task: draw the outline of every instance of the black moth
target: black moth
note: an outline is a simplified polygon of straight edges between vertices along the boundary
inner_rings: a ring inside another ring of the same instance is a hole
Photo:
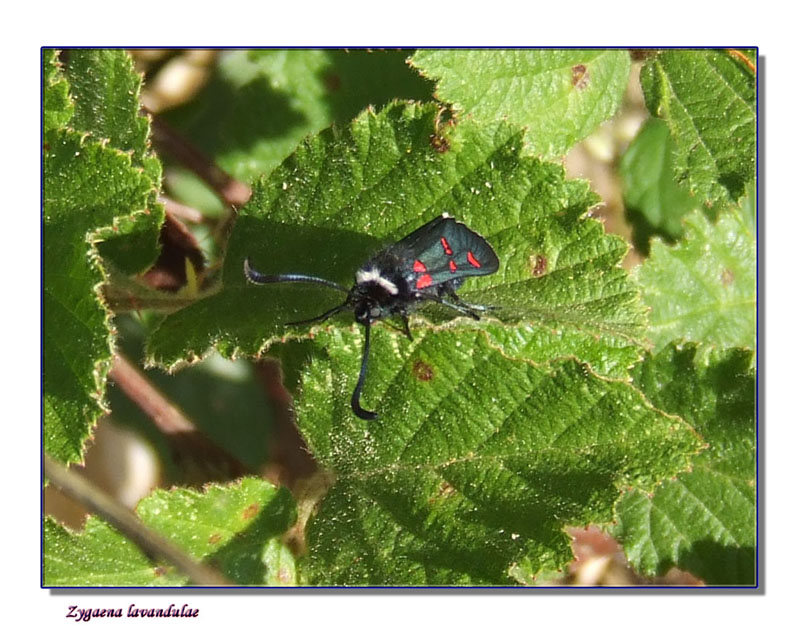
[[[485,311],[490,307],[464,302],[455,293],[466,277],[488,275],[497,271],[499,262],[494,250],[484,238],[445,213],[416,230],[404,238],[376,253],[355,273],[355,284],[349,289],[335,282],[314,276],[290,273],[273,275],[260,273],[251,267],[249,258],[244,260],[244,274],[250,282],[260,284],[292,282],[320,284],[339,290],[348,295],[343,303],[313,318],[287,323],[293,325],[322,321],[348,308],[353,307],[356,321],[365,327],[365,338],[360,372],[351,400],[351,407],[357,417],[367,420],[375,419],[379,414],[364,409],[359,405],[360,394],[365,380],[370,342],[370,326],[374,322],[396,314],[401,318],[405,334],[412,340],[408,322],[409,312],[419,303],[431,300],[478,320],[480,311]]]

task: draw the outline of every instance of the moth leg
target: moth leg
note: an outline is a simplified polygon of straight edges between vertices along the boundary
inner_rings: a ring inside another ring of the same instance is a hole
[[[400,317],[401,323],[399,326],[393,321],[386,323],[388,327],[395,331],[402,332],[409,340],[413,341],[413,337],[410,330],[408,319],[408,317],[406,313],[397,312],[397,315]]]
[[[419,295],[420,299],[433,301],[455,310],[462,314],[467,315],[476,320],[480,320],[480,316],[477,312],[481,306],[471,306],[467,303],[463,303],[460,299],[456,298],[457,302],[452,302],[437,295],[427,295]]]
[[[471,305],[460,300],[453,294],[457,302],[450,302],[440,297],[439,302],[446,306],[456,310],[465,315],[467,315],[477,321],[480,320],[480,314],[477,312],[484,310],[483,306],[477,305]]]
[[[446,290],[451,299],[453,299],[454,303],[459,305],[465,308],[473,310],[477,312],[489,311],[490,310],[498,308],[495,306],[470,303],[461,299],[455,292],[456,291]]]
[[[400,315],[403,325],[403,329],[405,334],[411,342],[413,341],[413,337],[410,330],[408,317],[406,313],[401,313]]]

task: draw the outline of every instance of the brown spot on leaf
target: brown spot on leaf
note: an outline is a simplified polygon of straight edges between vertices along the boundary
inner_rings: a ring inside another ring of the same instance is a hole
[[[447,481],[442,481],[439,486],[436,493],[428,499],[428,504],[432,504],[439,500],[448,498],[454,495],[456,492],[455,488]]]
[[[530,257],[531,275],[536,278],[543,276],[547,271],[548,265],[548,261],[547,257],[541,254],[537,254]]]
[[[153,569],[153,572],[154,576],[159,577],[163,576],[166,574],[166,570],[164,567],[158,566]]]
[[[213,534],[209,536],[208,543],[213,545],[217,543],[221,540],[222,536],[218,533],[213,533]]]
[[[441,154],[446,153],[450,149],[450,145],[446,138],[436,133],[432,133],[429,138],[431,147],[437,152]]]
[[[587,87],[589,80],[589,74],[586,66],[582,64],[579,64],[572,67],[572,83],[577,89],[582,90]]]
[[[733,283],[735,279],[735,275],[730,269],[725,268],[722,273],[720,278],[722,283],[726,287]]]
[[[440,485],[438,492],[438,496],[443,497],[448,497],[452,496],[456,492],[454,487],[447,481],[443,481]]]
[[[259,509],[259,505],[257,503],[253,503],[246,508],[242,513],[242,519],[250,519],[254,517],[257,513]]]
[[[419,380],[423,382],[428,382],[432,380],[434,376],[434,370],[430,365],[421,360],[416,360],[413,366],[413,375]]]

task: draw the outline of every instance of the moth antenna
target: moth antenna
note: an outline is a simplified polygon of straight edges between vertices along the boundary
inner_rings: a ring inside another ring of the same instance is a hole
[[[378,413],[369,411],[362,408],[359,403],[360,395],[366,376],[370,344],[370,325],[368,321],[365,326],[365,336],[361,367],[359,375],[351,400],[351,407],[355,415],[361,419],[366,420],[373,420],[378,417]]]
[[[351,306],[350,302],[346,302],[331,309],[316,317],[284,323],[288,326],[300,325],[315,322],[321,322]]]
[[[285,283],[287,282],[294,283],[298,282],[305,283],[309,283],[321,285],[336,289],[345,293],[349,293],[349,289],[335,282],[313,276],[301,274],[280,274],[272,275],[259,272],[251,267],[248,256],[244,261],[244,273],[248,281],[255,284]]]

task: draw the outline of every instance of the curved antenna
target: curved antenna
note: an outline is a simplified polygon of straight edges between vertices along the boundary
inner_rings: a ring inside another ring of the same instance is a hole
[[[345,293],[349,293],[349,289],[335,282],[318,277],[301,274],[280,274],[274,275],[264,274],[253,269],[250,265],[248,256],[244,261],[244,273],[248,281],[257,284],[282,283],[285,282],[298,282],[318,284],[336,289]]]
[[[361,367],[358,379],[351,400],[351,407],[355,415],[361,419],[366,420],[373,420],[378,417],[378,413],[369,411],[362,408],[359,403],[360,396],[366,376],[370,344],[370,325],[368,321],[365,325],[365,336]]]

